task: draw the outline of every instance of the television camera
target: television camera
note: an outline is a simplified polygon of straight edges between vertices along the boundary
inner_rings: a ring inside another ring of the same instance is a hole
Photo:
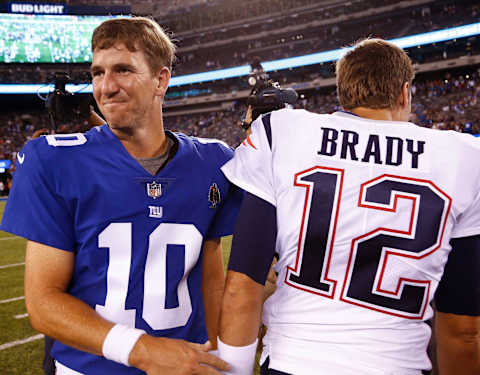
[[[244,130],[248,130],[255,119],[262,114],[291,106],[296,102],[298,95],[294,89],[289,88],[283,89],[278,82],[269,79],[268,74],[264,71],[259,58],[254,58],[250,64],[251,72],[248,78],[248,82],[252,89],[247,99],[247,110],[242,119],[241,125]]]
[[[88,119],[90,115],[90,107],[93,103],[92,99],[90,95],[80,95],[74,94],[66,90],[66,83],[75,83],[66,72],[55,72],[49,81],[53,81],[55,88],[47,97],[45,105],[49,114],[51,125],[54,131],[56,131],[59,124],[62,122],[83,121]]]

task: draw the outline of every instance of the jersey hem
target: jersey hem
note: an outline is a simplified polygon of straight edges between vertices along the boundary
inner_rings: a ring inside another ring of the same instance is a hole
[[[468,230],[460,231],[457,233],[456,233],[453,231],[452,230],[451,238],[457,238],[468,237],[478,235],[480,235],[480,227],[476,228],[473,228]]]
[[[48,239],[41,239],[35,238],[32,236],[22,231],[6,227],[0,225],[0,230],[4,231],[9,233],[23,238],[29,241],[37,242],[44,245],[52,247],[58,250],[69,252],[73,252],[76,251],[68,246],[67,246],[56,244]]]
[[[312,373],[325,374],[335,373],[337,375],[390,375],[394,374],[411,375],[422,375],[422,370],[387,369],[374,369],[371,367],[362,367],[358,362],[355,364],[355,368],[349,367],[345,367],[345,364],[324,362],[322,366],[318,361],[313,369],[304,365],[302,362],[297,362],[294,364],[283,358],[277,358],[270,353],[265,355],[265,358],[269,356],[269,369],[273,369],[279,371],[291,374],[300,375],[311,375]],[[262,359],[264,356],[262,352]]]
[[[66,366],[59,362],[60,361],[55,360],[56,375],[83,375],[82,373],[72,369]]]

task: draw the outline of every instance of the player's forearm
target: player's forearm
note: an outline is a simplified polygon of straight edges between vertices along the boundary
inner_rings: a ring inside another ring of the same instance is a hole
[[[204,303],[205,319],[209,340],[212,345],[212,349],[217,349],[217,341],[219,322],[220,310],[225,282],[225,277],[223,265],[221,238],[207,240],[205,243],[202,267],[202,294]]]
[[[450,337],[447,341],[443,340],[437,343],[437,356],[439,371],[440,375],[475,375],[480,374],[480,337],[477,335],[471,335],[463,336],[457,337]]]
[[[37,330],[69,346],[98,355],[102,355],[102,345],[107,334],[114,324],[104,319],[99,315],[88,305],[82,301],[64,292],[56,291],[45,293],[40,298],[26,294],[26,304],[32,326]]]
[[[225,282],[223,268],[220,272],[216,272],[216,277],[207,277],[202,280],[202,290],[205,313],[205,319],[209,340],[212,345],[212,349],[217,349],[217,340],[219,324],[220,311],[222,300],[224,284]]]
[[[71,281],[75,264],[75,255],[71,252],[65,251],[36,242],[28,241],[26,250],[25,285],[25,292],[26,304],[32,326],[41,332],[75,348],[92,353],[101,355],[103,341],[113,324],[103,319],[87,304],[67,293],[68,286]]]
[[[475,375],[480,374],[480,321],[478,317],[448,313],[437,312],[435,318],[435,327],[437,346],[437,356],[440,375]]]
[[[244,274],[232,271],[228,271],[226,284],[221,312],[220,323],[220,339],[225,343],[234,346],[245,346],[253,343],[257,338],[260,324],[263,298],[264,286],[257,283]]]

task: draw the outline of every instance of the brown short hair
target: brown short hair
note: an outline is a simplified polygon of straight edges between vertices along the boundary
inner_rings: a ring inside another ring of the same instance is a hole
[[[175,56],[176,47],[172,41],[162,28],[154,20],[144,17],[134,17],[132,18],[119,18],[108,20],[99,25],[94,31],[92,37],[92,53],[97,49],[107,49],[118,43],[123,43],[129,51],[134,52],[141,50],[145,55],[150,68],[152,72],[158,72],[162,67],[167,66],[171,71]]]
[[[352,109],[358,107],[364,107],[374,109],[396,108],[398,99],[405,81],[411,83],[414,77],[414,70],[410,59],[402,49],[389,42],[379,39],[366,39],[358,43],[337,62],[336,67],[337,95],[340,103],[344,109]]]

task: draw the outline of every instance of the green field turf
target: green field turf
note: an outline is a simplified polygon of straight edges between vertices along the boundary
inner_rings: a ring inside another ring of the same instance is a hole
[[[27,317],[15,319],[16,315],[26,314],[24,299],[0,304],[0,375],[39,375],[43,374],[41,367],[43,355],[43,343],[42,339],[5,349],[1,349],[2,345],[34,336],[39,334],[31,326]],[[24,265],[5,268],[0,268],[0,301],[23,296],[23,287]],[[0,231],[0,266],[23,263],[25,258],[25,240]],[[224,252],[224,264],[227,264],[230,251],[231,237],[227,237],[222,240]],[[0,219],[3,213],[5,202],[0,202]]]
[[[0,303],[0,374],[5,375],[42,375],[41,363],[43,356],[43,340],[39,339],[31,342],[3,349],[2,345],[34,336],[39,334],[31,326],[27,317],[15,318],[16,315],[26,314],[24,299],[5,303]],[[0,268],[0,301],[23,296],[23,287],[24,265],[5,268]],[[2,266],[23,263],[25,258],[25,240],[0,231],[0,267]],[[0,218],[3,213],[5,202],[0,202]]]

